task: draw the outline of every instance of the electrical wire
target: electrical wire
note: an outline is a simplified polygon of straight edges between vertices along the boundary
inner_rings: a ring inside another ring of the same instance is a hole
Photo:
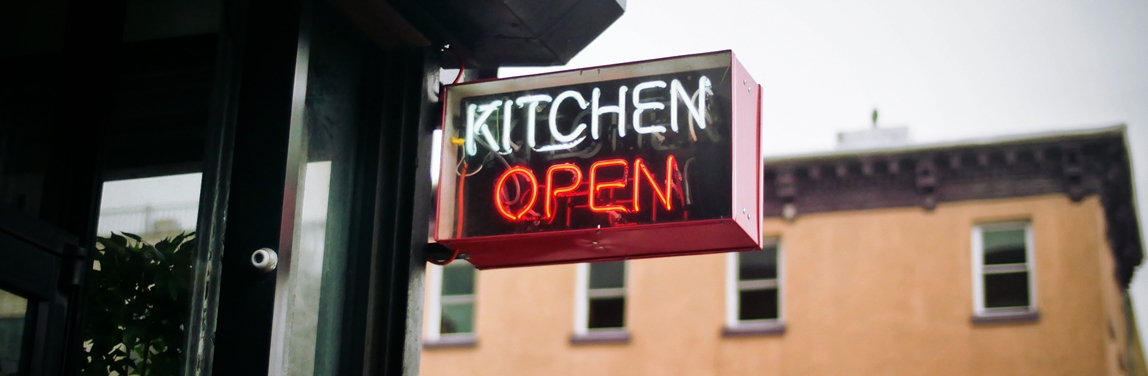
[[[464,173],[459,171],[459,167],[463,166],[465,162],[465,157],[459,159],[459,161],[456,165],[456,176],[462,176]],[[476,174],[482,170],[485,164],[486,163],[481,163],[478,168],[474,172],[466,173],[465,176],[468,177],[472,176]]]
[[[427,261],[433,264],[441,266],[445,266],[449,264],[455,260],[459,254],[459,250],[453,250],[451,256],[447,259],[443,261],[438,261],[428,258]]]
[[[691,158],[686,161],[685,165],[683,168],[683,186],[685,194],[685,204],[688,205],[692,204],[692,196],[690,190],[689,177],[691,164],[695,161],[696,158]]]
[[[459,57],[455,52],[455,50],[450,49],[450,45],[446,45],[442,47],[443,52],[450,54],[451,56],[455,56],[455,60],[458,61],[458,76],[455,76],[455,82],[450,85],[458,85],[459,81],[463,78],[463,71],[466,70],[466,65],[463,61],[463,57]]]
[[[697,143],[697,137],[694,128],[694,120],[693,116],[687,116],[689,133],[692,141]],[[691,98],[692,103],[697,103],[698,95],[703,93],[703,90],[697,90]],[[706,89],[704,95],[712,96],[713,94],[712,89]],[[676,114],[671,114],[671,116],[676,116]],[[707,115],[710,111],[706,111]]]

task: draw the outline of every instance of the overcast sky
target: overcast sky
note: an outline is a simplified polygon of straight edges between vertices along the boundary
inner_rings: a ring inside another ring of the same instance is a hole
[[[625,15],[561,70],[718,50],[731,49],[763,87],[765,154],[778,155],[832,150],[838,131],[867,128],[873,107],[878,108],[882,125],[908,125],[913,142],[931,142],[1127,124],[1129,133],[1142,230],[1148,218],[1148,204],[1148,115],[1148,1],[965,0],[959,1],[833,1],[629,0]],[[1133,282],[1132,295],[1142,333],[1148,333],[1148,272],[1142,270]],[[554,69],[503,69],[503,77]]]

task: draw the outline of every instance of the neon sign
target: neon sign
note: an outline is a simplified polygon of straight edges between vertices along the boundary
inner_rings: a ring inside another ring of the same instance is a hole
[[[613,115],[613,122],[609,125],[616,129],[619,137],[625,137],[627,133],[627,85],[619,85],[617,105],[600,106],[601,91],[599,87],[592,87],[592,102],[587,102],[579,91],[571,90],[563,91],[554,98],[546,94],[525,94],[515,99],[505,98],[494,99],[482,104],[472,102],[467,105],[465,140],[466,156],[475,156],[479,151],[480,144],[494,152],[506,155],[513,153],[519,145],[511,143],[512,125],[516,116],[525,115],[525,141],[530,148],[538,152],[547,152],[571,149],[588,140],[584,134],[589,127],[591,140],[600,140],[603,126],[602,115]],[[678,106],[680,101],[688,112],[691,127],[696,123],[699,129],[706,129],[707,96],[713,96],[712,83],[709,78],[703,75],[698,80],[698,89],[692,94],[685,90],[683,85],[677,78],[671,81],[668,100],[670,104],[669,128],[674,132],[679,132]],[[643,112],[665,110],[666,106],[662,101],[642,101],[641,92],[667,88],[664,79],[637,83],[632,96],[632,129],[638,134],[667,133],[665,124],[643,124]],[[589,109],[590,126],[580,121],[568,134],[559,129],[560,110],[565,110],[567,100],[571,100],[583,114]],[[542,104],[549,106],[548,129],[552,144],[537,146],[537,112]],[[489,122],[492,117],[501,118],[499,132],[492,131]]]
[[[664,60],[448,86],[444,106],[444,143],[435,236],[440,244],[468,253],[474,265],[492,267],[639,256],[616,242],[623,233],[630,238],[649,229],[726,222],[737,224],[744,232],[758,220],[738,216],[759,213],[760,164],[757,86],[729,51]],[[481,250],[496,244],[566,255],[520,260],[512,250],[495,255]],[[576,252],[556,240],[571,241],[585,238],[593,254]],[[718,241],[713,247],[728,249],[753,247],[725,245]],[[746,239],[760,239],[760,234],[747,234]],[[670,252],[698,252],[703,250],[670,250]]]
[[[551,224],[560,205],[555,203],[558,199],[585,196],[586,208],[593,212],[603,213],[607,212],[634,213],[642,212],[640,203],[642,180],[648,181],[656,202],[667,211],[673,211],[673,198],[674,186],[681,186],[682,178],[673,155],[666,157],[664,185],[656,181],[643,159],[638,158],[633,161],[632,177],[626,172],[630,170],[630,162],[623,159],[600,160],[591,164],[588,184],[582,185],[582,170],[577,164],[565,163],[552,165],[547,169],[545,184],[541,189],[545,191],[542,199],[544,208],[540,216],[535,207],[540,189],[537,178],[530,169],[519,167],[508,169],[500,175],[494,187],[495,207],[505,220],[512,221],[542,220]],[[599,169],[612,168],[623,168],[622,179],[604,181],[597,179]],[[517,199],[512,203],[507,199],[508,192],[528,192],[530,197],[528,201]],[[632,186],[632,193],[628,199],[617,199],[612,189],[624,189],[628,186]],[[563,185],[554,179],[556,173],[569,174],[570,182]],[[508,186],[508,181],[517,185],[512,191]],[[578,208],[566,205],[564,210],[569,211]],[[681,203],[685,200],[679,195],[676,200]],[[630,205],[625,206],[618,203],[627,201]],[[572,226],[567,219],[566,227]],[[656,215],[656,211],[650,210],[652,214]]]

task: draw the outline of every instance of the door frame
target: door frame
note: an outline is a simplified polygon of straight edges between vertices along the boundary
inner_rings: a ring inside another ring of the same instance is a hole
[[[87,252],[78,245],[77,238],[58,228],[22,213],[0,206],[0,287],[28,300],[25,328],[19,374],[34,375],[56,375],[65,374],[67,348],[70,342],[68,325],[81,310],[75,306],[82,291],[82,276],[86,275],[85,270]]]
[[[395,47],[386,51],[364,37],[362,44],[328,48],[310,33],[321,28],[350,28],[347,18],[329,3],[312,0],[226,2],[220,37],[215,94],[213,98],[208,157],[218,159],[205,161],[199,229],[201,263],[220,273],[213,281],[209,269],[197,274],[196,296],[200,305],[185,348],[207,350],[185,363],[185,374],[208,370],[217,375],[266,375],[272,358],[276,296],[282,268],[263,275],[254,271],[249,257],[261,247],[290,252],[295,222],[300,164],[304,162],[302,138],[311,53],[340,53],[339,48],[359,48],[369,65],[365,88],[357,93],[365,111],[357,131],[356,170],[348,245],[358,251],[348,255],[339,355],[339,374],[394,374],[417,373],[421,341],[421,312],[425,248],[432,205],[430,171],[431,134],[438,121],[437,91],[438,57],[435,49]]]

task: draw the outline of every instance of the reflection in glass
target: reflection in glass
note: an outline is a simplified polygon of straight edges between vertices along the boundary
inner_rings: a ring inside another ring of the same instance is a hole
[[[269,369],[272,374],[323,375],[338,374],[345,334],[343,330],[345,315],[348,261],[351,255],[370,251],[352,245],[352,203],[355,191],[357,126],[361,112],[356,94],[345,89],[359,87],[352,77],[359,77],[355,57],[339,53],[327,53],[311,49],[311,63],[307,83],[305,121],[291,127],[303,126],[301,144],[288,152],[299,155],[301,165],[289,167],[298,169],[298,181],[291,182],[297,205],[283,207],[295,216],[292,243],[281,244],[280,263],[277,273],[275,312],[272,327],[272,345]],[[337,45],[318,41],[313,48],[330,48]],[[314,39],[331,38],[334,34],[314,34]]]
[[[16,375],[19,370],[24,344],[25,322],[28,303],[26,299],[4,290],[0,289],[0,376]]]
[[[777,279],[777,250],[776,246],[771,246],[759,251],[742,252],[738,254],[739,260],[739,267],[738,272],[739,280]]]
[[[328,236],[328,214],[331,195],[332,161],[317,161],[306,164],[303,174],[302,204],[296,227],[297,244],[288,263],[290,273],[285,287],[291,292],[287,295],[286,330],[283,340],[287,346],[284,350],[287,367],[301,374],[311,374],[322,373],[315,370],[317,343],[321,325],[320,318],[325,272],[324,267],[331,255],[336,254],[330,247]],[[280,274],[289,271],[280,268]]]
[[[106,236],[112,233],[126,232],[139,235],[150,241],[184,232],[194,231],[197,219],[200,184],[202,177],[201,173],[185,174],[105,182],[102,193],[98,235]]]
[[[464,263],[453,263],[443,268],[443,289],[442,296],[465,295],[470,295],[474,294],[474,289],[475,271],[474,267]]]
[[[984,263],[988,265],[1003,264],[1026,263],[1026,252],[1025,231],[1022,227],[1018,229],[1002,230],[987,230],[983,232],[984,250]]]
[[[473,333],[474,301],[470,302],[456,303],[443,303],[442,308],[442,315],[440,327],[440,334]]]
[[[590,289],[609,288],[620,288],[624,286],[624,261],[593,263],[589,265],[590,269]]]

